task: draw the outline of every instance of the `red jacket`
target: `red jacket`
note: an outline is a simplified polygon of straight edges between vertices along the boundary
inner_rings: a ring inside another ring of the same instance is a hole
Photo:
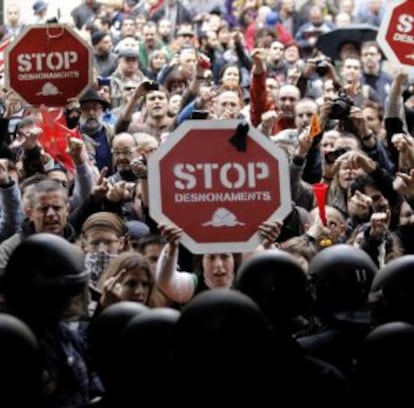
[[[268,96],[266,88],[266,74],[265,70],[262,74],[258,75],[251,74],[250,97],[250,119],[252,124],[256,127],[260,125],[261,121],[261,117],[263,113],[273,109],[277,111],[277,106]],[[276,121],[271,131],[271,135],[275,135],[282,130],[296,127],[294,119],[281,118]]]

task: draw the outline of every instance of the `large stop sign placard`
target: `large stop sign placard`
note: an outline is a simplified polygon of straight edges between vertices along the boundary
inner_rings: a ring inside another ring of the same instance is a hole
[[[270,220],[282,220],[291,212],[291,197],[288,161],[284,152],[252,126],[245,135],[246,149],[240,150],[230,141],[234,136],[240,121],[234,120],[190,120],[183,123],[149,158],[148,171],[150,214],[157,222],[175,224],[184,230],[182,243],[193,253],[230,252],[243,252],[253,250],[259,243],[258,227],[262,222]]]
[[[5,57],[5,74],[6,87],[12,89],[28,104],[38,106],[43,104],[47,106],[63,106],[67,104],[67,99],[71,97],[78,97],[93,83],[93,56],[91,47],[67,25],[61,24],[50,24],[46,25],[29,25],[8,48]]]
[[[397,0],[390,3],[387,7],[377,35],[377,41],[388,59],[397,66],[402,65],[408,67],[413,73],[414,65],[414,0]]]

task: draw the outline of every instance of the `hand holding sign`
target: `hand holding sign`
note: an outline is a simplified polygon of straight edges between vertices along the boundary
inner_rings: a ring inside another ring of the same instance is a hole
[[[412,0],[397,0],[390,3],[387,7],[378,32],[377,41],[387,58],[396,66],[404,66],[409,69],[410,77],[414,79],[414,10]]]
[[[6,50],[5,63],[5,77],[6,87],[14,90],[24,100],[30,105],[39,106],[44,104],[50,107],[65,106],[69,97],[79,97],[93,82],[93,62],[92,49],[80,36],[68,26],[60,24],[52,24],[42,25],[28,25]]]
[[[191,120],[183,123],[148,159],[149,198],[151,216],[161,224],[175,224],[183,230],[182,243],[194,253],[250,252],[254,250],[261,241],[257,226],[270,220],[282,220],[291,210],[291,199],[289,175],[289,166],[285,153],[272,142],[253,127],[243,127],[243,122],[236,120],[205,120],[201,121]],[[242,135],[234,135],[238,126],[245,131]],[[239,148],[238,138],[242,138],[244,150]]]

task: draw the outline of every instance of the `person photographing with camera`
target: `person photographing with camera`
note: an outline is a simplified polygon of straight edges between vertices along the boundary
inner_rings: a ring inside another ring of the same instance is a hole
[[[341,71],[341,78],[339,78],[332,63],[326,58],[317,58],[308,60],[301,78],[302,82],[299,86],[303,89],[303,79],[310,78],[315,72],[326,81],[331,80],[337,93],[332,99],[325,100],[320,108],[320,113],[319,117],[322,129],[327,129],[336,128],[341,132],[348,132],[357,136],[361,143],[362,150],[382,167],[391,173],[394,171],[394,167],[388,156],[385,148],[378,136],[368,125],[367,119],[363,112],[362,108],[367,100],[375,101],[379,99],[375,97],[375,92],[371,89],[364,89],[360,82],[361,70],[361,61],[356,57],[352,56],[345,59]]]
[[[356,106],[353,99],[344,88],[340,89],[336,98],[331,101],[326,102],[321,109],[321,122],[327,123],[327,121],[336,122],[335,126],[341,132],[350,133],[356,136],[360,143],[362,151],[367,154],[370,158],[379,163],[380,167],[393,174],[394,170],[394,166],[392,162],[389,158],[385,147],[379,137],[368,125],[367,119],[363,111],[360,107]]]
[[[359,57],[353,55],[346,58],[343,63],[340,71],[341,79],[344,87],[349,90],[352,95],[355,105],[361,107],[365,104],[368,100],[379,104],[381,102],[378,93],[374,89],[367,85],[363,85],[361,82],[362,68],[362,64]]]
[[[373,89],[368,86],[361,85],[361,77],[362,71],[360,58],[353,55],[346,58],[343,63],[337,74],[333,61],[326,57],[318,55],[307,60],[304,69],[298,82],[298,86],[301,90],[301,94],[311,97],[316,96],[324,92],[325,83],[332,81],[333,88],[337,92],[342,91],[340,96],[344,99],[345,94],[352,98],[352,104],[361,108],[367,100],[375,103],[379,103],[380,99],[377,93]],[[322,89],[318,89],[322,80]],[[341,108],[337,116],[340,115]],[[325,103],[325,98],[322,99]]]

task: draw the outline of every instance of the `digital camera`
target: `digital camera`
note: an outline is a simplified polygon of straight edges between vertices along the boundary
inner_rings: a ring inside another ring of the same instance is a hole
[[[323,77],[328,73],[329,67],[329,62],[326,60],[321,60],[316,62],[316,66],[315,70],[317,74],[321,77]]]
[[[350,113],[351,108],[354,104],[353,100],[349,98],[346,94],[342,94],[333,100],[333,103],[329,117],[332,119],[343,119],[348,117]]]

